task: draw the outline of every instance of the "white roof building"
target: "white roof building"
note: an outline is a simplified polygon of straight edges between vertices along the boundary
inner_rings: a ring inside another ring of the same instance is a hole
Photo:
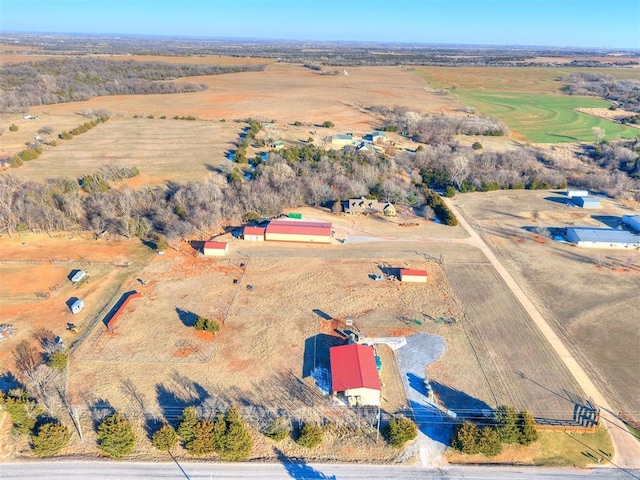
[[[605,228],[568,227],[566,236],[568,240],[580,247],[589,248],[612,248],[619,249],[640,248],[640,235],[635,235],[628,231]]]

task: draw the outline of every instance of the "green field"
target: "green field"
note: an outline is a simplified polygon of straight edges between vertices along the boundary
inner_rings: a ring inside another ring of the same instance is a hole
[[[576,111],[577,108],[607,108],[610,104],[606,101],[598,98],[561,95],[518,93],[509,92],[463,91],[457,90],[456,95],[462,103],[475,107],[480,114],[495,117],[508,126],[516,136],[535,143],[594,142],[593,127],[604,128],[607,140],[614,140],[618,138],[634,138],[640,134],[640,129],[625,126],[600,118]]]
[[[600,69],[529,67],[525,68],[509,67],[422,67],[417,69],[417,74],[436,88],[447,89],[466,105],[476,108],[479,114],[495,117],[510,128],[514,137],[537,143],[594,142],[592,128],[599,127],[605,130],[607,141],[619,138],[633,138],[640,134],[640,129],[626,127],[608,120],[577,112],[576,108],[607,108],[611,103],[599,98],[562,95],[561,90],[565,84],[562,79],[573,73],[585,71],[605,73],[620,78],[640,78],[639,70],[604,68]]]

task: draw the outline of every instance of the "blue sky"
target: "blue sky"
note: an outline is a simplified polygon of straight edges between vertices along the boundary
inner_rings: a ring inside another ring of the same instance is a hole
[[[36,0],[0,0],[0,30],[4,32],[43,32],[180,35],[218,37],[345,41],[363,41],[495,45],[525,45],[630,48],[640,49],[640,0],[341,0]]]

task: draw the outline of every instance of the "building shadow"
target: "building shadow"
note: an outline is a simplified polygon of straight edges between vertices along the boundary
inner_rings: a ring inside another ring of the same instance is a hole
[[[391,275],[394,276],[399,279],[400,277],[400,268],[392,267],[388,267],[380,265],[378,265],[378,267],[383,274],[387,276]]]
[[[306,339],[303,359],[302,378],[309,377],[315,368],[323,368],[330,369],[329,349],[332,347],[345,344],[345,340],[340,337],[322,333],[313,336]]]
[[[123,293],[119,300],[116,303],[110,310],[104,318],[103,321],[104,325],[108,327],[110,322],[123,304],[125,303],[130,296],[138,293],[134,290]]]
[[[566,205],[573,205],[573,204],[570,198],[566,196],[550,196],[548,197],[544,197],[544,200],[554,203]]]
[[[612,229],[618,229],[621,225],[621,217],[616,216],[604,215],[591,215],[591,219],[592,218]]]
[[[336,475],[327,475],[305,463],[303,460],[289,457],[284,454],[280,449],[274,447],[274,451],[278,459],[290,477],[294,479],[305,480],[336,480]]]
[[[192,249],[199,253],[203,253],[203,249],[204,247],[205,241],[193,240],[188,242]]]

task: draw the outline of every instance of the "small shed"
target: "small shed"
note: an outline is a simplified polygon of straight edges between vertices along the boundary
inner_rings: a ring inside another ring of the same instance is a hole
[[[632,230],[633,230],[638,233],[640,233],[640,215],[624,215],[621,220],[622,224],[627,226]]]
[[[601,204],[599,199],[594,197],[584,196],[577,197],[573,197],[572,200],[574,204],[583,208],[588,209],[592,209],[601,208]]]
[[[257,226],[246,226],[243,230],[243,239],[249,241],[257,241],[261,242],[264,241],[265,228]]]
[[[77,270],[70,279],[72,283],[76,284],[82,282],[87,276],[87,272],[82,270]]]
[[[576,197],[584,197],[589,196],[589,192],[586,190],[575,190],[569,189],[571,190],[567,190],[566,195],[571,198]]]
[[[423,283],[427,282],[427,270],[405,269],[400,269],[400,278],[401,282]]]
[[[77,299],[71,304],[70,309],[71,313],[75,315],[76,314],[77,314],[84,308],[84,304],[83,300],[79,299]]]
[[[203,254],[206,256],[225,256],[228,252],[229,248],[229,244],[225,242],[208,241],[204,243],[203,250]]]

